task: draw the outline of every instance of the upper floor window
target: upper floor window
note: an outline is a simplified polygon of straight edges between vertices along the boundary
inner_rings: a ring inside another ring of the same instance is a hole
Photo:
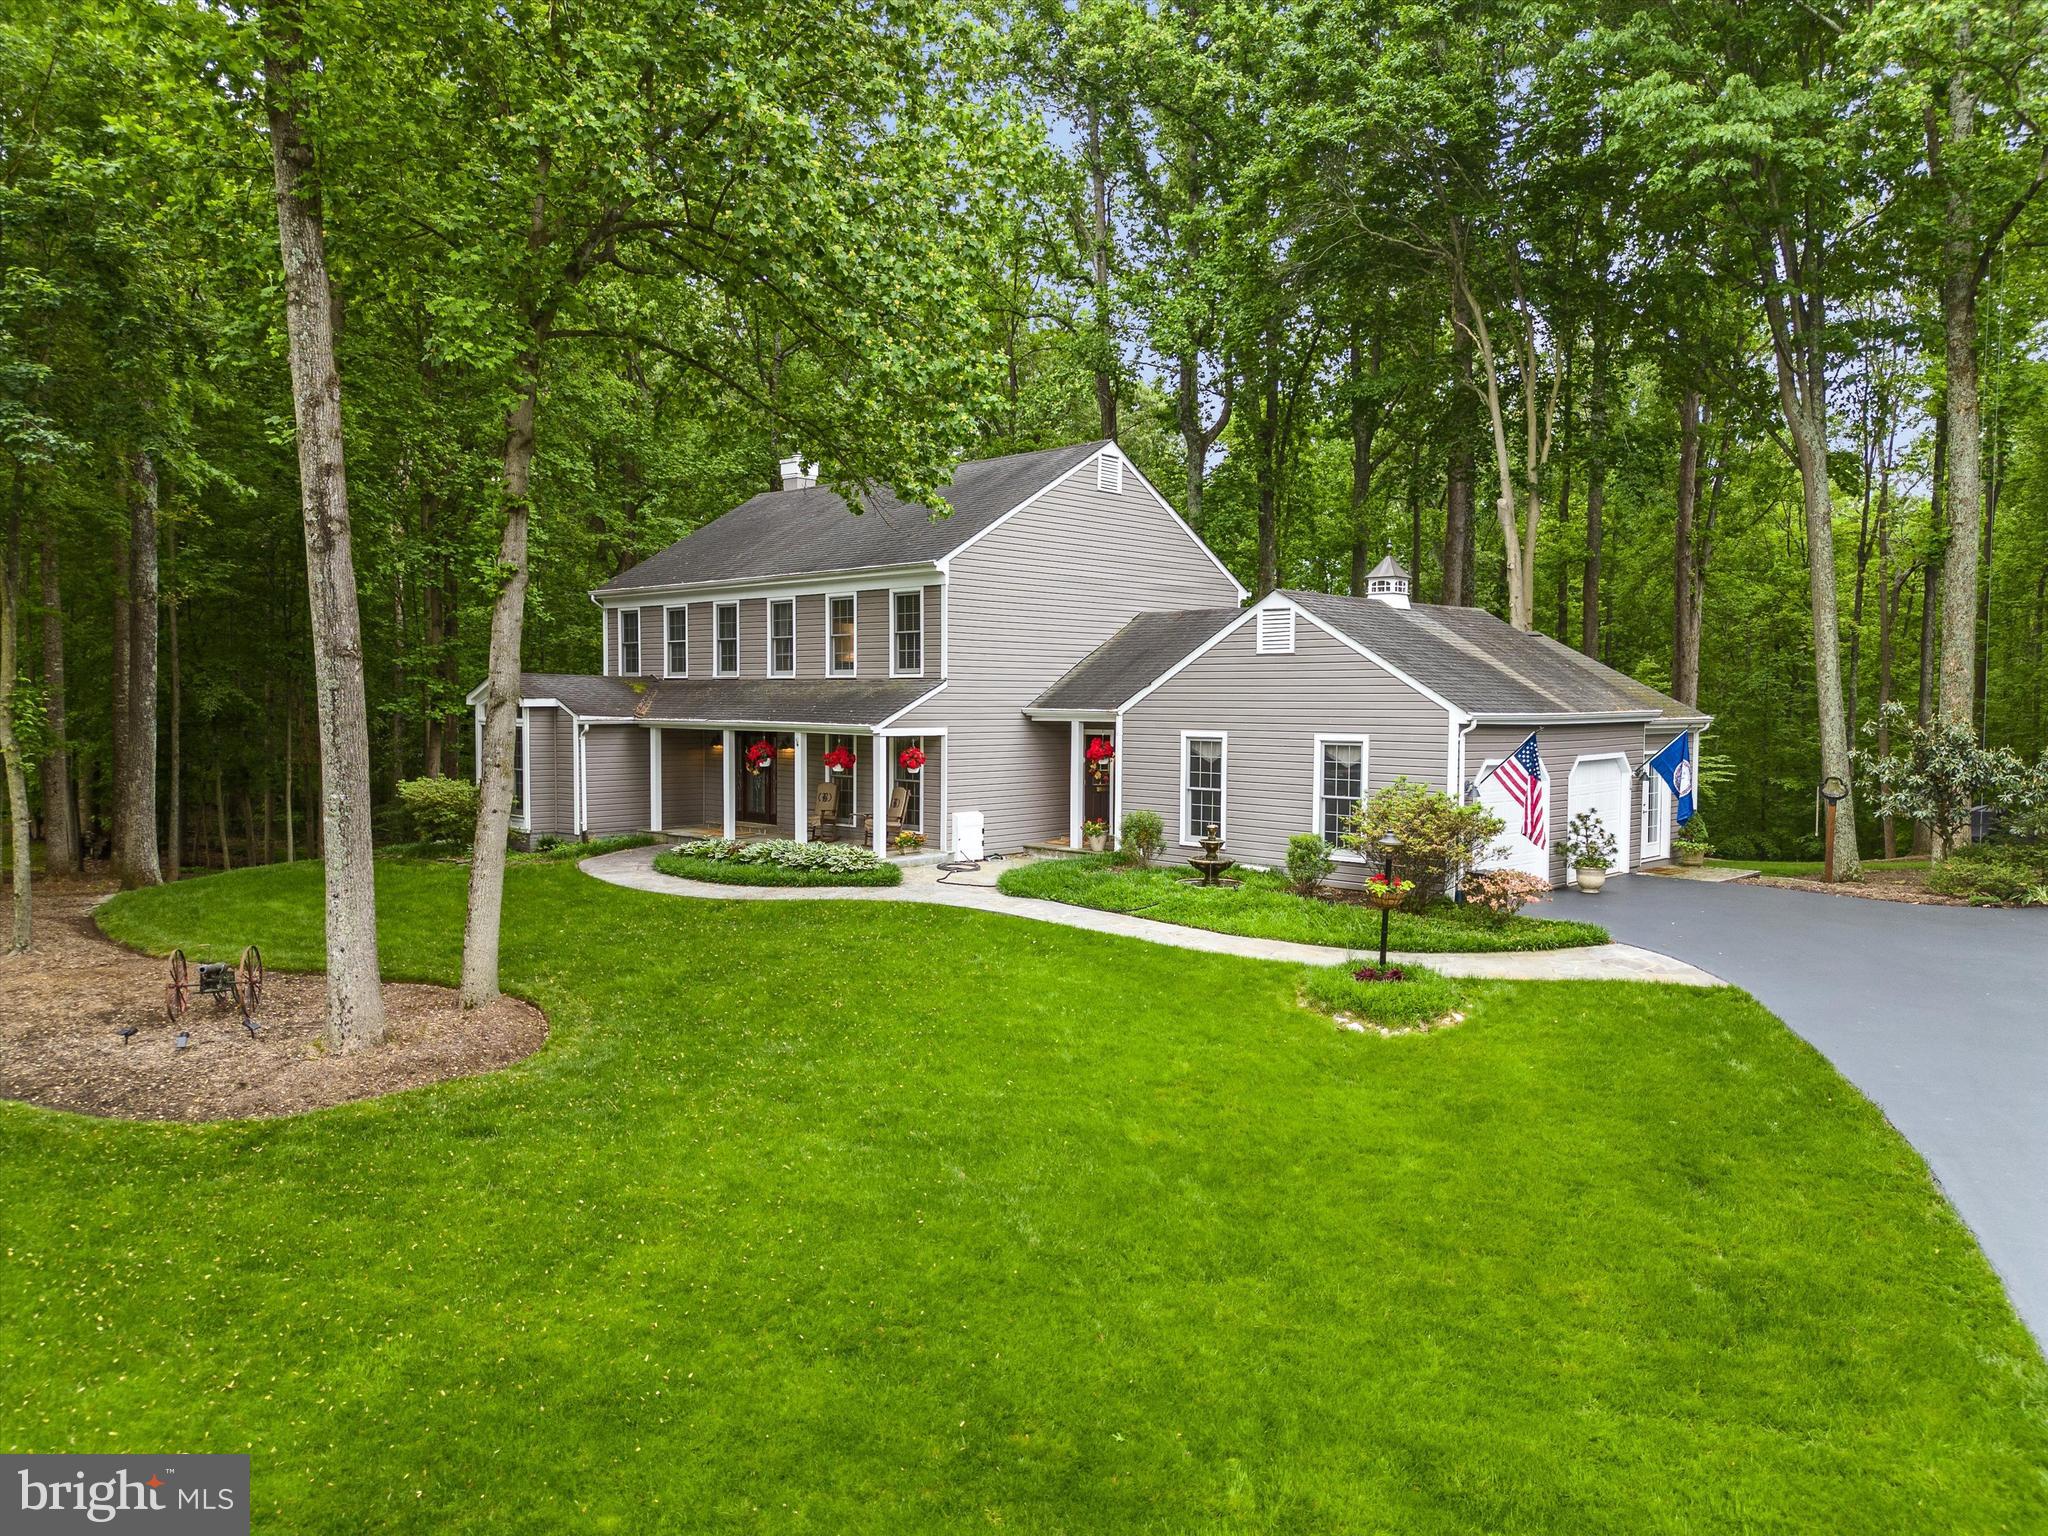
[[[921,591],[897,592],[893,597],[893,670],[900,675],[919,675],[923,672],[922,643],[923,596]]]
[[[619,658],[621,674],[629,676],[638,675],[641,670],[641,655],[640,612],[636,609],[621,609],[619,613]]]
[[[776,599],[769,603],[769,633],[768,672],[774,676],[789,676],[795,673],[795,599]]]
[[[739,605],[735,602],[717,604],[715,610],[715,675],[732,676],[739,672],[740,643],[739,638]]]
[[[665,614],[666,670],[670,677],[686,677],[689,669],[688,638],[688,606],[668,607]]]
[[[853,675],[856,670],[856,601],[852,594],[831,596],[828,600],[828,672],[835,675]]]
[[[1366,753],[1366,740],[1362,737],[1318,737],[1316,741],[1317,809],[1318,829],[1325,841],[1334,847],[1338,847],[1348,819],[1363,797]]]

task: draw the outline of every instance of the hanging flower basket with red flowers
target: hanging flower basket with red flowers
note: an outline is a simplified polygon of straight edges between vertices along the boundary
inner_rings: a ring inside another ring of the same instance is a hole
[[[822,758],[823,766],[831,773],[851,773],[857,760],[850,748],[842,746],[827,751]]]
[[[1373,906],[1390,910],[1399,907],[1404,899],[1415,889],[1413,881],[1396,878],[1382,873],[1369,876],[1365,883],[1364,892],[1367,899]]]
[[[764,738],[751,743],[745,750],[745,765],[749,773],[759,775],[773,759],[775,749],[771,741]]]
[[[1098,787],[1104,787],[1108,783],[1116,749],[1112,738],[1105,736],[1097,736],[1090,739],[1085,750],[1084,757],[1092,782]]]
[[[901,768],[908,774],[917,775],[926,764],[926,755],[920,747],[913,745],[906,748],[899,754],[898,761]]]

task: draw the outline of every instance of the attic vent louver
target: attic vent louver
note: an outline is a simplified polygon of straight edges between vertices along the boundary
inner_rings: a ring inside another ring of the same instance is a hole
[[[1292,608],[1263,609],[1258,616],[1256,649],[1258,654],[1292,654],[1295,649],[1295,614]]]
[[[1097,482],[1099,491],[1114,494],[1121,494],[1123,489],[1123,461],[1112,452],[1104,452],[1097,459]]]

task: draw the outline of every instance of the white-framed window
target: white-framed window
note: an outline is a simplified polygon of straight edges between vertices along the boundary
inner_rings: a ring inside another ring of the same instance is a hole
[[[714,674],[718,676],[733,676],[739,673],[740,642],[739,637],[739,603],[727,602],[715,605],[714,630]]]
[[[893,676],[917,676],[923,673],[923,594],[920,588],[892,593],[892,638],[891,667]]]
[[[1364,736],[1318,735],[1315,739],[1315,830],[1344,857],[1353,856],[1341,849],[1340,840],[1348,817],[1365,796],[1368,742]]]
[[[666,675],[670,677],[686,677],[689,669],[688,605],[666,607],[664,614]]]
[[[828,597],[827,650],[827,672],[832,675],[853,675],[856,671],[857,641],[857,613],[856,600],[854,594],[836,594]]]
[[[1276,607],[1259,610],[1256,631],[1256,650],[1258,654],[1292,654],[1295,650],[1295,611],[1290,607]]]
[[[515,720],[515,737],[512,757],[513,779],[513,794],[511,816],[512,824],[521,829],[528,828],[530,820],[526,789],[528,781],[529,723],[527,710],[521,708]]]
[[[1645,774],[1642,791],[1642,823],[1639,844],[1642,859],[1669,857],[1673,810],[1669,788],[1659,774],[1652,770]]]
[[[1123,466],[1121,458],[1113,452],[1106,451],[1098,457],[1096,464],[1098,491],[1121,495],[1123,488]]]
[[[641,616],[638,609],[620,609],[619,614],[619,657],[621,675],[637,676],[641,670],[641,635],[640,630]]]
[[[767,671],[772,676],[793,676],[795,671],[796,642],[795,637],[795,599],[772,599],[769,604]]]
[[[1181,732],[1181,844],[1191,846],[1199,842],[1213,824],[1219,836],[1227,837],[1226,800],[1226,762],[1227,740],[1225,732]]]

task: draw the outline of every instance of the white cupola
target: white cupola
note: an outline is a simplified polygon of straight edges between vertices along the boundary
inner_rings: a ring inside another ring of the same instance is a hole
[[[1410,606],[1410,575],[1390,553],[1385,557],[1368,573],[1365,594],[1368,599],[1404,609]]]
[[[786,490],[809,488],[817,484],[818,468],[816,464],[806,462],[799,455],[781,458],[779,469],[782,488]]]

